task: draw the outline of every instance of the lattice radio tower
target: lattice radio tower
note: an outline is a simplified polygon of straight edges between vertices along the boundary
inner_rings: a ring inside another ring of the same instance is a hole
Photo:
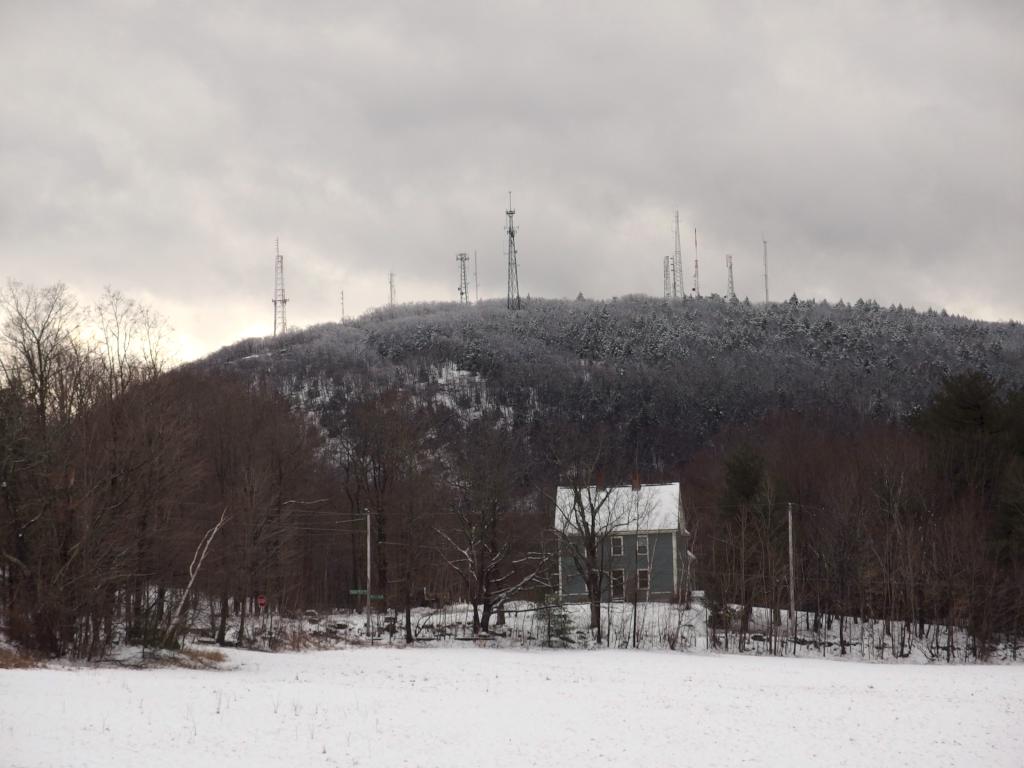
[[[507,220],[506,232],[508,237],[507,253],[508,257],[508,281],[507,308],[511,310],[521,310],[521,304],[518,281],[517,252],[515,240],[517,229],[514,224],[514,217],[515,211],[512,206],[512,194],[510,190],[509,195],[509,206],[506,212]]]
[[[764,287],[765,299],[765,306],[767,307],[769,303],[768,274],[767,263],[768,252],[767,245],[767,241],[762,234],[763,250]]]
[[[287,318],[286,307],[288,300],[285,293],[284,274],[284,257],[279,248],[279,241],[276,237],[275,242],[276,257],[275,262],[275,280],[274,297],[272,301],[274,308],[274,336],[287,332]]]
[[[697,234],[697,230],[695,227],[694,232],[694,255],[693,290],[694,295],[696,298],[700,298],[699,264]]]
[[[682,277],[683,273],[681,246],[681,237],[679,217],[678,209],[675,213],[674,228],[674,250],[672,260],[672,272],[671,276],[672,284],[672,298],[678,298],[685,297]]]
[[[466,263],[469,256],[465,253],[457,253],[456,258],[458,263],[459,275],[459,283],[458,287],[459,299],[460,304],[469,304],[469,299],[468,284]]]
[[[388,306],[393,309],[395,303],[396,290],[395,287],[395,272],[389,272],[389,283]]]
[[[735,293],[733,271],[733,260],[731,254],[726,254],[727,278],[728,278],[727,287],[727,300],[731,302],[738,301]]]

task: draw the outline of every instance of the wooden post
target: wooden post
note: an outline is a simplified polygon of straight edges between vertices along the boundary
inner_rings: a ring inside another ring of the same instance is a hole
[[[372,589],[372,551],[371,528],[371,513],[367,507],[366,514],[367,540],[366,538],[367,556],[366,602],[366,630],[368,640],[372,641],[371,597]]]
[[[795,608],[795,581],[794,558],[793,533],[793,505],[791,501],[788,504],[788,539],[789,561],[789,603],[791,635],[791,639],[794,645],[793,648],[795,654],[796,648],[797,620]]]

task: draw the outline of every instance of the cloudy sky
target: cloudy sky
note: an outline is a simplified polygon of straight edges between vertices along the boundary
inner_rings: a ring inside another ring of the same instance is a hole
[[[481,297],[504,295],[504,212],[510,189],[517,212],[522,294],[601,297],[662,290],[662,261],[673,245],[672,216],[680,210],[686,261],[693,261],[693,227],[699,231],[702,290],[725,291],[724,254],[733,253],[739,295],[761,296],[761,233],[769,240],[771,297],[875,298],[882,303],[940,307],[989,319],[1024,318],[1024,2],[662,3],[50,2],[0,2],[0,276],[38,284],[64,281],[87,299],[109,284],[158,307],[177,330],[184,359],[271,329],[275,237],[285,254],[290,323],[302,326],[338,317],[341,289],[350,315],[386,301],[388,271],[396,272],[398,301],[456,299],[456,252],[478,253]]]

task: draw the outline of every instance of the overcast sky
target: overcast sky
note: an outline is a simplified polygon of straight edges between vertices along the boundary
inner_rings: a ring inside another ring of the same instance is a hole
[[[703,292],[725,292],[724,254],[734,254],[737,293],[761,298],[761,233],[768,239],[771,298],[798,296],[939,307],[988,319],[1024,318],[1024,2],[649,3],[39,2],[0,1],[0,276],[42,285],[60,280],[91,301],[107,283],[155,306],[171,319],[185,359],[271,329],[275,236],[281,240],[293,326],[338,318],[341,289],[350,315],[386,301],[388,271],[397,273],[397,301],[456,300],[456,252],[478,253],[481,297],[505,295],[504,213],[510,189],[518,212],[521,292],[540,297],[661,294],[663,257],[673,248],[672,217],[681,212],[685,260],[692,265],[694,227],[698,228]]]

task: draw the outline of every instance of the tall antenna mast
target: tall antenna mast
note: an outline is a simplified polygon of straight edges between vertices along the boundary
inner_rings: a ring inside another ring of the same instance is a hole
[[[286,333],[287,329],[286,306],[288,301],[285,294],[284,275],[284,257],[279,248],[279,240],[275,237],[275,283],[273,303],[274,307],[274,336]]]
[[[475,302],[479,304],[479,291],[478,270],[477,253],[474,249],[474,272],[475,294]]]
[[[395,286],[395,272],[389,272],[389,291],[388,306],[393,308],[395,304],[395,297],[396,293]]]
[[[731,254],[726,254],[726,262],[728,279],[727,286],[727,300],[733,302],[737,300],[734,287],[733,268],[733,259]]]
[[[458,263],[459,275],[459,283],[458,287],[459,299],[459,304],[469,304],[469,299],[468,286],[466,264],[468,257],[466,253],[457,253],[456,258]]]
[[[700,298],[699,265],[697,235],[697,230],[695,227],[694,232],[694,252],[695,256],[694,261],[694,277],[693,290],[695,297]]]
[[[512,194],[510,190],[509,195],[509,206],[506,212],[507,220],[506,232],[508,237],[507,251],[508,259],[508,281],[507,308],[511,310],[517,310],[521,309],[518,280],[517,253],[515,238],[517,230],[514,224],[514,217],[515,211],[512,206]]]
[[[675,213],[675,226],[674,231],[675,241],[675,245],[672,262],[672,298],[679,298],[685,296],[683,285],[682,275],[681,237],[680,232],[679,213],[677,209]]]
[[[767,307],[769,303],[768,272],[767,265],[768,252],[767,242],[762,233],[763,251],[764,286],[765,298],[765,306]]]

